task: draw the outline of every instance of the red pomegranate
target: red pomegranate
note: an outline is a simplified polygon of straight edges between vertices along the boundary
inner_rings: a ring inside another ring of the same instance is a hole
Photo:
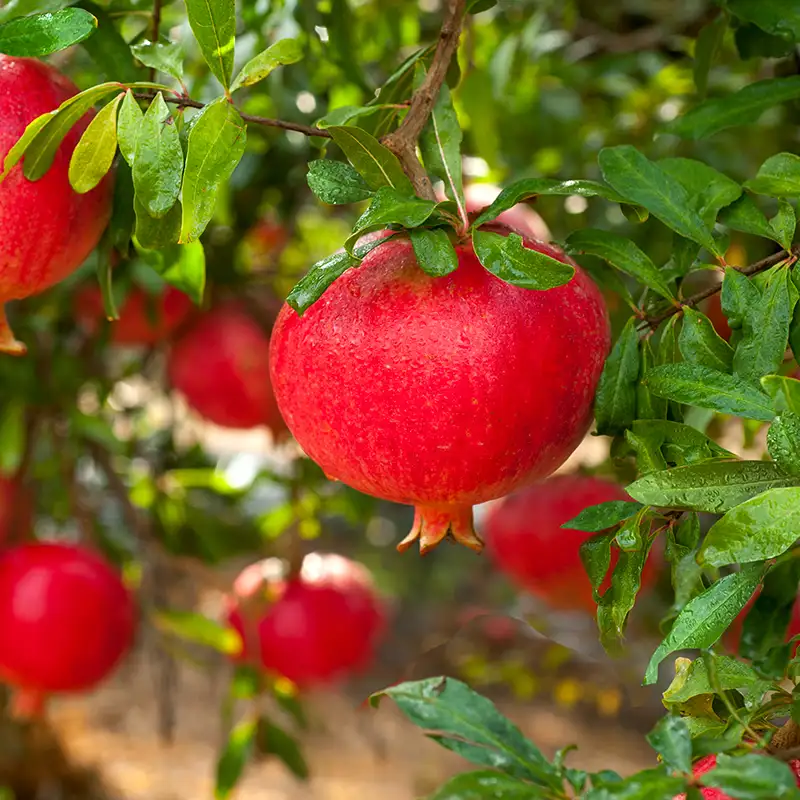
[[[98,554],[77,545],[62,543],[32,543],[16,547],[0,556],[0,679],[16,688],[18,694],[17,707],[28,714],[40,711],[46,696],[52,693],[79,692],[92,688],[108,675],[132,645],[136,614],[132,598],[116,573]]]
[[[154,345],[168,339],[190,315],[194,305],[186,294],[169,285],[161,295],[151,295],[141,288],[135,287],[127,295],[119,311],[119,319],[111,323],[111,341],[115,344],[125,346]],[[75,296],[75,314],[78,322],[89,334],[95,334],[100,328],[105,316],[102,294],[98,286],[87,286]]]
[[[285,579],[279,560],[269,559],[249,566],[237,578],[229,612],[229,622],[241,636],[244,644],[241,659],[258,662],[266,671],[280,675],[305,688],[325,684],[366,667],[373,656],[376,644],[385,624],[384,611],[374,589],[370,574],[363,566],[339,555],[312,553],[304,559],[300,574],[294,578]]]
[[[6,302],[39,293],[72,273],[85,259],[97,244],[110,216],[112,180],[109,174],[92,192],[80,195],[73,191],[68,180],[68,167],[73,150],[94,114],[90,111],[71,129],[58,149],[52,167],[39,181],[31,182],[24,177],[21,163],[14,167],[0,186],[0,352],[23,354],[26,347],[14,338],[2,309]],[[71,81],[51,67],[34,59],[17,59],[0,55],[0,164],[31,121],[42,114],[53,110],[78,91]]]
[[[576,475],[560,475],[526,488],[503,499],[488,512],[485,525],[489,552],[499,569],[511,578],[522,588],[546,600],[551,606],[564,610],[587,610],[594,613],[596,609],[590,582],[580,559],[579,550],[581,544],[593,534],[559,527],[589,506],[611,501],[632,499],[616,484],[599,478]],[[642,586],[653,584],[658,570],[651,556],[643,573]],[[616,562],[619,553],[612,549],[612,562]],[[600,592],[609,584],[608,578]]]
[[[22,487],[17,479],[0,477],[0,548],[11,543],[20,541],[26,537],[32,528],[34,511],[32,499],[27,491]]]
[[[716,767],[718,757],[714,754],[710,754],[698,760],[693,766],[693,774],[696,779],[709,772]],[[717,788],[707,787],[700,790],[703,800],[732,800],[732,798],[721,790]],[[800,786],[800,760],[795,759],[788,762],[791,769],[795,776],[799,788]],[[672,800],[686,800],[686,794],[680,794]]]
[[[244,429],[265,425],[277,434],[285,430],[271,387],[269,367],[269,338],[260,325],[236,302],[221,305],[204,314],[173,344],[168,361],[169,377],[175,389],[182,393],[190,407],[207,420],[224,427]]]
[[[607,314],[597,287],[579,267],[568,285],[546,291],[530,291],[502,282],[483,268],[469,243],[457,246],[459,268],[448,276],[433,279],[420,270],[408,238],[390,239],[370,252],[359,266],[346,272],[301,316],[285,304],[272,331],[271,374],[279,409],[301,447],[328,475],[366,493],[415,507],[414,529],[398,548],[407,549],[418,537],[423,554],[449,534],[460,543],[479,551],[483,545],[473,529],[471,506],[501,496],[556,469],[579,443],[591,423],[593,397],[610,341]],[[526,246],[571,264],[559,249],[526,239]]]
[[[726,341],[729,342],[732,334],[732,330],[726,317],[722,310],[721,303],[721,295],[718,293],[711,296],[707,302],[705,313],[711,322],[718,335]]]

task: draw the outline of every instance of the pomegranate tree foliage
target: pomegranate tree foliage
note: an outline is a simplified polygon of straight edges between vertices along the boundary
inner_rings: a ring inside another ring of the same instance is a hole
[[[0,51],[16,57],[57,55],[84,91],[30,125],[4,162],[3,175],[20,161],[30,181],[45,175],[65,134],[89,107],[101,107],[71,159],[69,178],[75,192],[89,192],[115,164],[116,192],[112,222],[93,260],[111,318],[123,287],[167,281],[201,302],[207,283],[238,290],[249,281],[236,264],[236,244],[264,206],[278,205],[288,218],[310,206],[301,179],[326,206],[362,205],[342,250],[319,260],[295,283],[306,257],[327,251],[307,242],[283,261],[274,284],[300,314],[373,247],[360,237],[388,227],[411,240],[421,269],[436,277],[456,269],[453,241],[470,233],[481,264],[501,280],[539,292],[569,282],[573,268],[479,227],[520,201],[538,201],[566,248],[632,315],[621,320],[596,398],[596,421],[634,500],[589,508],[568,525],[592,533],[581,553],[596,594],[599,634],[607,650],[620,652],[645,561],[654,544],[666,545],[675,599],[643,681],[653,685],[680,651],[700,652],[694,660],[679,658],[663,700],[667,714],[647,738],[660,758],[658,766],[625,779],[610,771],[588,774],[566,766],[567,748],[549,760],[486,700],[453,678],[398,684],[384,692],[428,736],[481,768],[456,777],[432,796],[440,800],[537,797],[670,798],[688,788],[693,758],[721,753],[703,782],[737,798],[800,797],[785,759],[767,754],[776,719],[800,719],[794,685],[800,666],[786,635],[800,580],[795,519],[800,511],[800,382],[793,375],[800,348],[795,203],[800,193],[800,158],[796,150],[800,5],[796,0],[627,0],[613,4],[477,0],[420,5],[410,0],[240,3],[228,0],[61,2],[57,0],[12,0],[0,8]],[[122,560],[141,555],[143,531],[168,550],[212,562],[232,553],[256,551],[264,540],[299,522],[310,530],[321,513],[367,514],[359,498],[325,490],[322,478],[306,463],[291,477],[262,472],[257,480],[291,488],[290,500],[255,522],[246,512],[247,491],[226,484],[199,449],[181,452],[169,431],[142,437],[121,433],[102,409],[124,373],[150,372],[152,352],[112,370],[92,341],[75,336],[68,321],[70,283],[20,305],[18,328],[32,344],[27,361],[1,361],[0,469],[29,472],[52,503],[41,511],[57,523],[92,528]],[[228,796],[254,747],[279,755],[301,777],[307,770],[293,737],[273,720],[248,717],[234,728],[218,766],[218,796]],[[86,460],[102,468],[90,489],[115,494],[131,531],[121,540],[117,521],[87,519],[77,475]],[[725,417],[739,417],[751,438],[766,425],[769,460],[742,460],[710,436]],[[160,628],[228,653],[228,633],[194,614],[160,614]],[[464,163],[474,172],[475,160],[507,187],[486,210],[469,216],[463,197]],[[470,14],[458,58],[442,65],[441,18]],[[722,271],[721,306],[733,332],[727,342],[700,309],[715,288],[706,277]],[[757,591],[743,626],[738,658],[721,653],[720,639]],[[252,697],[259,689],[245,671],[235,678],[231,697]],[[417,118],[420,134],[404,142],[401,122]],[[614,549],[619,551],[609,590],[599,595]],[[433,200],[428,178],[442,180],[448,199]],[[111,248],[129,258],[111,279]],[[122,411],[129,427],[142,424],[139,409]],[[285,709],[299,716],[294,700],[277,692]],[[430,89],[432,103],[420,116],[418,100]],[[747,252],[747,266],[731,265],[733,252]],[[90,387],[93,403],[77,403]]]

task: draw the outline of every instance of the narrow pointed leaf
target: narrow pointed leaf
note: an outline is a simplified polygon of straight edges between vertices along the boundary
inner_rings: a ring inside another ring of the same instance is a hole
[[[362,201],[372,196],[372,191],[358,172],[349,164],[341,161],[323,160],[313,160],[308,165],[308,171],[307,180],[309,187],[319,199],[326,203],[334,205],[352,203]]]
[[[778,212],[770,221],[770,227],[774,232],[773,236],[784,249],[790,250],[794,240],[797,224],[796,214],[793,206],[785,200],[779,200]]]
[[[727,19],[725,15],[720,13],[700,30],[695,43],[693,73],[698,95],[704,98],[707,88],[708,76],[712,65],[721,47],[727,27]]]
[[[364,233],[385,229],[388,225],[395,224],[407,228],[413,228],[423,224],[430,218],[437,205],[432,201],[424,200],[412,195],[402,194],[390,187],[384,186],[376,192],[369,206],[356,222],[352,232],[345,243],[345,248],[349,253]]]
[[[763,237],[781,243],[776,237],[776,230],[749,194],[744,194],[735,202],[721,211],[719,221],[731,229]]]
[[[216,782],[214,794],[215,800],[228,800],[231,796],[253,752],[257,731],[257,718],[247,718],[236,725],[230,735],[218,762],[216,774]]]
[[[773,401],[776,411],[780,413],[787,411],[800,415],[800,380],[784,376],[770,375],[763,377],[760,383]]]
[[[722,753],[717,756],[717,766],[702,777],[703,786],[717,787],[722,795],[743,800],[769,799],[774,800],[797,800],[798,796],[797,780],[789,765],[765,754],[748,753],[735,757]]]
[[[534,800],[548,796],[531,784],[493,770],[483,770],[463,773],[451,779],[437,790],[434,794],[429,796],[427,800],[486,800],[490,798],[494,800]]]
[[[783,152],[769,158],[761,165],[755,178],[746,182],[744,186],[753,192],[774,197],[783,197],[792,198],[800,196],[800,156],[791,153]],[[796,76],[799,83],[800,76]]]
[[[120,152],[127,163],[132,168],[135,160],[136,150],[144,115],[131,90],[127,90],[121,105],[117,122],[117,135]]]
[[[0,53],[15,57],[33,57],[40,58],[58,52],[83,41],[93,34],[97,28],[97,19],[86,10],[77,8],[65,8],[58,11],[21,17],[0,25]]]
[[[451,273],[458,268],[458,258],[453,244],[446,230],[440,228],[434,229],[416,228],[409,231],[411,242],[420,267],[425,273],[434,277],[440,277]]]
[[[234,64],[234,44],[236,29],[236,19],[235,0],[185,0],[188,20],[203,56],[211,71],[225,88],[229,90]]]
[[[602,532],[633,516],[642,508],[642,504],[634,501],[610,501],[588,507],[582,511],[575,517],[562,524],[560,528],[589,532]]]
[[[787,411],[778,416],[770,427],[767,437],[767,445],[770,454],[779,467],[789,474],[796,477],[800,475],[800,415]]]
[[[288,38],[275,42],[245,64],[235,79],[231,87],[231,92],[253,85],[263,80],[277,67],[295,63],[301,60],[304,55],[299,40]]]
[[[113,101],[105,106],[92,120],[76,146],[71,157],[68,172],[70,184],[77,193],[84,194],[95,188],[102,180],[111,168],[117,147],[117,111],[124,95],[120,93]]]
[[[150,68],[169,75],[179,81],[183,79],[184,70],[183,66],[184,54],[180,45],[174,42],[166,43],[145,40],[131,47],[131,52],[141,63]]]
[[[707,367],[722,372],[730,373],[732,367],[734,352],[730,345],[718,335],[712,323],[705,315],[691,308],[685,307],[683,324],[679,337],[679,344],[683,357],[687,362]]]
[[[692,199],[692,205],[709,228],[713,226],[721,209],[731,204],[741,196],[743,189],[738,183],[717,170],[700,161],[687,158],[665,158],[658,161],[658,166],[683,185]]]
[[[636,385],[639,378],[640,357],[639,352],[639,337],[636,331],[634,318],[630,318],[614,346],[606,362],[599,383],[595,403],[595,415],[598,434],[606,435],[620,434],[634,422],[636,411]]]

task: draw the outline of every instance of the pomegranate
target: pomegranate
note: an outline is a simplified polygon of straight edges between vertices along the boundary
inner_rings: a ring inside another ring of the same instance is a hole
[[[285,429],[271,389],[269,369],[269,337],[257,322],[236,302],[228,302],[200,316],[190,328],[174,342],[169,356],[168,367],[169,377],[175,389],[182,393],[190,407],[207,420],[224,427],[244,429],[265,425],[275,433],[281,433]]]
[[[593,534],[559,527],[590,506],[610,501],[631,499],[619,485],[602,479],[578,475],[559,475],[524,489],[505,498],[488,511],[485,525],[489,552],[499,569],[527,591],[546,600],[552,607],[564,610],[586,610],[594,613],[596,608],[589,579],[581,562],[579,552],[580,545]],[[657,571],[651,556],[643,573],[642,586],[653,584]],[[618,558],[618,551],[612,548],[612,566]],[[601,592],[609,585],[610,576],[601,587]]]
[[[728,320],[722,311],[721,302],[721,295],[718,293],[711,296],[707,302],[705,313],[711,322],[718,335],[729,343],[732,333]]]
[[[696,761],[692,769],[694,778],[696,779],[709,772],[716,767],[718,757],[714,754],[710,754]],[[700,793],[704,800],[732,800],[731,797],[718,788],[708,787],[700,789]],[[795,777],[800,788],[800,760],[795,759],[788,762],[791,769]],[[675,800],[686,800],[686,794],[680,794],[673,799]]]
[[[262,270],[270,264],[285,246],[288,240],[288,234],[284,225],[273,219],[266,217],[257,222],[245,235],[242,243],[246,257],[252,269],[258,271]]]
[[[132,597],[107,562],[96,553],[74,544],[37,542],[18,546],[0,555],[0,678],[17,689],[17,709],[29,714],[40,712],[47,694],[84,691],[92,688],[108,675],[132,645],[136,615]]]
[[[21,163],[15,166],[0,186],[0,317],[0,352],[22,355],[26,347],[15,339],[6,319],[3,307],[6,302],[36,294],[65,278],[79,266],[96,246],[108,221],[111,209],[112,181],[110,174],[91,192],[81,195],[73,191],[68,180],[68,167],[73,150],[92,118],[94,112],[89,112],[69,131],[57,152],[52,167],[39,181],[31,182],[24,177]],[[78,92],[73,83],[53,68],[37,60],[0,55],[0,164],[33,119],[54,109]]]
[[[432,278],[420,270],[408,238],[389,239],[371,251],[358,267],[345,272],[302,317],[285,304],[276,322],[271,343],[271,376],[279,408],[302,449],[330,476],[370,495],[416,506],[412,532],[398,547],[403,551],[419,538],[421,552],[427,552],[449,534],[459,542],[479,552],[483,545],[473,528],[472,505],[501,496],[556,469],[579,443],[591,424],[593,397],[610,341],[607,314],[598,288],[578,266],[569,284],[546,291],[530,291],[503,282],[481,267],[470,243],[457,245],[458,268],[446,277]],[[566,255],[555,247],[526,239],[525,245],[570,264]],[[490,230],[509,232],[501,226],[486,226]]]
[[[227,619],[243,640],[242,661],[259,663],[266,671],[280,675],[305,688],[325,684],[367,666],[385,623],[383,608],[374,590],[370,574],[363,566],[339,555],[312,553],[305,557],[299,576],[284,578],[279,560],[268,559],[249,566],[237,577]]]
[[[111,340],[114,344],[126,346],[154,345],[169,338],[191,314],[193,306],[189,296],[169,285],[161,295],[155,296],[138,287],[133,288],[127,295],[119,311],[119,319],[111,323]],[[94,334],[99,330],[105,315],[102,294],[98,286],[87,286],[75,296],[75,312],[78,323],[90,334]]]
[[[23,540],[31,530],[33,522],[33,504],[30,496],[17,479],[0,477],[0,548],[13,542]]]

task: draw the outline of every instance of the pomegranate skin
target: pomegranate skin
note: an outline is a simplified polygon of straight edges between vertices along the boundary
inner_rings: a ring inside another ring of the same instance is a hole
[[[193,311],[193,303],[186,294],[169,285],[161,295],[154,296],[135,286],[127,295],[119,311],[119,319],[110,323],[111,327],[110,340],[115,344],[123,346],[155,345],[167,339],[186,321]],[[99,287],[87,286],[76,295],[74,308],[77,321],[91,336],[97,333],[105,318],[103,299]]]
[[[6,302],[37,294],[71,274],[86,258],[97,244],[110,216],[113,179],[109,173],[92,192],[80,195],[73,191],[68,180],[69,162],[74,149],[95,113],[90,111],[69,131],[57,152],[51,168],[39,181],[31,182],[24,177],[21,163],[15,166],[0,186],[0,288],[0,352],[23,355],[25,346],[15,340],[1,308]],[[0,55],[0,164],[31,121],[42,114],[53,110],[78,91],[72,82],[53,68],[35,59],[15,58]]]
[[[85,691],[93,687],[106,677],[130,648],[134,634],[136,613],[132,597],[112,568],[98,554],[79,546],[63,543],[32,543],[16,547],[0,556],[0,677],[28,698],[26,705],[34,708],[37,704],[31,700],[53,693]]]
[[[555,470],[579,443],[591,424],[593,396],[610,343],[608,317],[598,288],[579,267],[568,285],[542,292],[518,288],[496,278],[481,266],[470,244],[457,246],[459,268],[446,277],[433,278],[420,271],[409,240],[400,237],[381,244],[367,255],[360,266],[342,274],[302,317],[285,304],[272,333],[271,368],[273,386],[283,418],[305,452],[330,476],[370,495],[415,506],[415,527],[399,547],[404,550],[419,538],[421,552],[427,552],[449,533],[458,542],[479,551],[483,545],[473,530],[471,505],[502,496]],[[526,246],[572,264],[559,249],[526,239]],[[487,229],[509,232],[495,225]]]
[[[721,303],[721,295],[718,293],[709,298],[705,311],[707,317],[708,317],[719,336],[729,343],[733,332],[732,331],[728,321],[722,310]]]
[[[709,772],[716,767],[718,757],[714,754],[710,754],[698,760],[694,765],[692,770],[694,777],[697,778]],[[704,800],[732,800],[732,798],[721,790],[713,787],[704,787],[699,791]],[[788,762],[797,782],[799,788],[800,786],[800,760],[795,759]],[[686,800],[686,794],[681,794],[676,796],[673,800]]]
[[[0,477],[0,548],[23,539],[30,533],[33,523],[33,503],[30,494],[22,487],[17,479]]]
[[[305,557],[299,577],[284,579],[274,573],[274,558],[251,565],[237,577],[229,608],[228,622],[241,635],[244,646],[240,659],[245,662],[255,662],[268,672],[287,678],[302,688],[325,685],[365,668],[373,658],[376,644],[385,627],[385,612],[375,592],[370,574],[363,566],[339,555],[312,553]]]
[[[487,548],[496,566],[523,589],[547,601],[552,607],[564,610],[585,610],[594,613],[596,609],[590,582],[581,562],[579,552],[580,545],[594,534],[559,527],[590,506],[616,500],[632,500],[621,487],[603,479],[578,475],[559,475],[524,489],[501,500],[487,514],[485,525]],[[643,572],[642,587],[651,584],[657,575],[652,554]],[[612,550],[612,558],[615,563],[619,555]],[[600,591],[610,582],[607,578]]]
[[[171,383],[185,398],[190,407],[207,420],[224,427],[242,429],[265,425],[278,435],[285,429],[271,388],[269,366],[269,337],[254,319],[236,303],[228,303],[203,314],[174,342],[169,356],[168,371]]]

